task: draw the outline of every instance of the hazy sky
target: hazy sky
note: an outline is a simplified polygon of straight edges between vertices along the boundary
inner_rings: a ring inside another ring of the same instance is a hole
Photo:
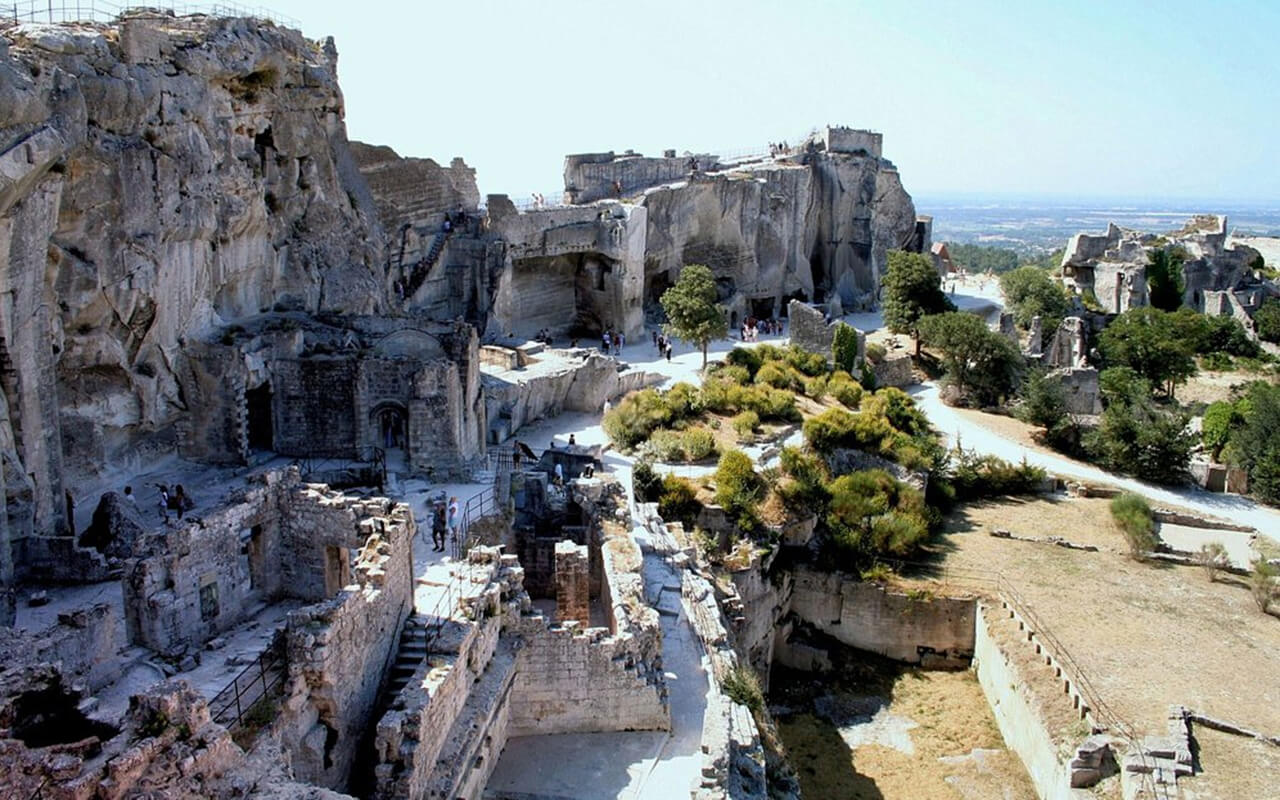
[[[265,0],[274,11],[299,19],[305,35],[336,38],[350,137],[443,162],[460,155],[477,170],[481,191],[523,195],[560,189],[563,155],[584,151],[748,150],[782,138],[794,142],[816,125],[842,124],[884,132],[886,156],[895,162],[912,194],[967,192],[1244,200],[1280,200],[1280,0],[1250,2],[979,0],[892,2],[797,0],[781,2],[666,0],[571,2],[459,0],[410,3]]]

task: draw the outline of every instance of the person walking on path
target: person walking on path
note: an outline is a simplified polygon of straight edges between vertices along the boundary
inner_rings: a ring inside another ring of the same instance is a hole
[[[432,550],[436,552],[442,552],[445,548],[446,520],[446,510],[443,502],[437,501],[433,507],[432,516],[432,528],[431,532],[433,545]]]
[[[460,511],[457,496],[452,496],[449,501],[447,523],[451,541],[456,544],[458,540],[457,536],[460,523]]]

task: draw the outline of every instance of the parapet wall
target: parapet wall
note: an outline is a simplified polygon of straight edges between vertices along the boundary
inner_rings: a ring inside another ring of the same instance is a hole
[[[691,171],[690,158],[695,159],[700,171],[709,171],[718,167],[718,158],[710,154],[687,155],[676,157],[646,157],[636,154],[617,155],[608,153],[568,155],[565,160],[564,181],[566,194],[573,204],[584,204],[603,199],[615,199],[632,196],[647,188],[687,178]]]

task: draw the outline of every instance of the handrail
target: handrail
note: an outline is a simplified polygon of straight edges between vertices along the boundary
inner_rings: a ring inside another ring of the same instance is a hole
[[[176,17],[203,15],[228,18],[243,17],[260,19],[300,30],[300,21],[262,7],[249,7],[231,3],[196,4],[174,3],[169,0],[146,0],[133,4],[119,3],[101,0],[11,0],[0,4],[0,23],[9,24],[36,23],[52,24],[81,22],[88,23],[112,23],[127,14],[142,14],[148,12],[170,13]]]
[[[231,729],[238,727],[251,710],[266,699],[273,690],[284,681],[286,652],[284,629],[276,631],[267,647],[225,687],[211,698],[208,704],[211,718]],[[262,687],[256,694],[251,694],[256,682]],[[269,673],[274,675],[268,680]]]

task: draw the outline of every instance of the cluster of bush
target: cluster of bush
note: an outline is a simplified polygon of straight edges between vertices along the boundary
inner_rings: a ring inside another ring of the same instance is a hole
[[[911,469],[930,469],[939,453],[939,446],[926,417],[915,406],[911,398],[899,389],[887,387],[861,397],[856,412],[835,408],[829,409],[805,421],[803,428],[806,443],[819,454],[828,455],[839,449],[855,449],[873,453]]]
[[[630,394],[604,415],[602,426],[611,440],[624,449],[644,448],[648,454],[662,461],[699,461],[716,453],[714,435],[702,425],[708,413],[732,417],[731,423],[740,440],[749,440],[764,422],[798,422],[801,417],[796,403],[797,393],[819,400],[830,394],[849,407],[858,407],[863,388],[846,372],[838,371],[829,375],[823,357],[794,346],[782,348],[766,344],[753,348],[734,348],[725,363],[710,370],[701,389],[683,381],[665,392],[650,388]]]

